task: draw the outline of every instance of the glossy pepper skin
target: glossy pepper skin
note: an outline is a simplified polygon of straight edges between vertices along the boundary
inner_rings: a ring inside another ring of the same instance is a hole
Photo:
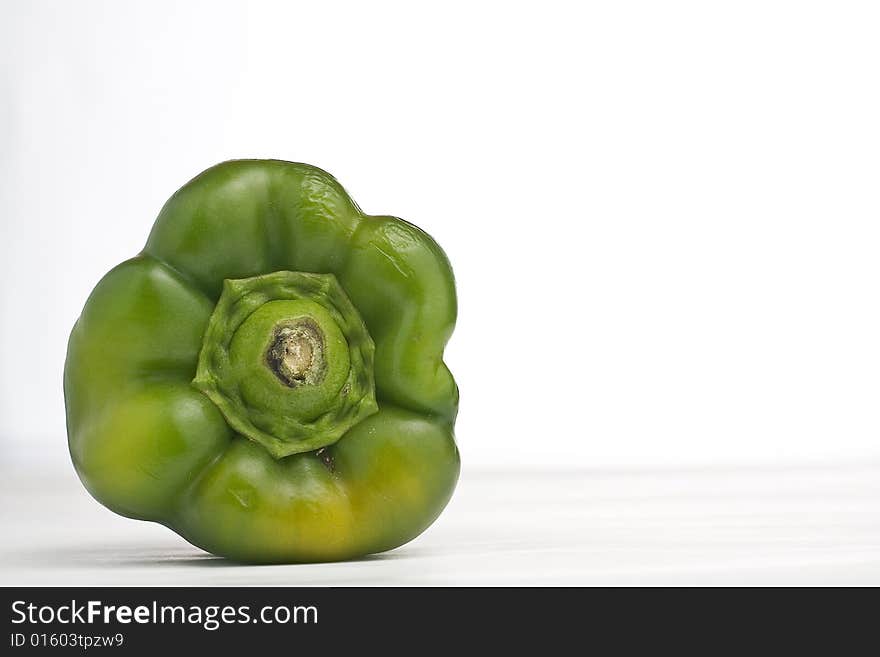
[[[83,483],[96,499],[121,515],[163,523],[208,552],[245,562],[270,563],[342,560],[392,549],[416,537],[434,521],[448,502],[458,478],[460,460],[452,432],[459,402],[456,384],[441,358],[457,317],[453,274],[444,252],[426,233],[399,218],[365,215],[332,176],[310,165],[271,160],[226,161],[202,173],[173,195],[160,212],[142,253],[112,269],[93,290],[70,336],[64,378],[70,456]]]

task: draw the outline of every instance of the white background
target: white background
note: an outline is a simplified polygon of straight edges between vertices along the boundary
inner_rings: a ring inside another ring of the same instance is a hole
[[[463,391],[458,436],[466,466],[610,466],[865,461],[880,457],[880,38],[880,9],[871,2],[477,2],[411,3],[49,2],[0,0],[0,460],[67,467],[61,378],[67,335],[92,287],[109,268],[140,250],[162,202],[192,176],[221,159],[268,157],[310,162],[334,173],[366,212],[401,215],[428,230],[447,251],[459,282],[460,316],[446,358]]]

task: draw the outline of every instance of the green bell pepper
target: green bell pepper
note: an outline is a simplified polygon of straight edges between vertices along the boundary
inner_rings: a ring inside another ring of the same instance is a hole
[[[332,176],[314,166],[278,161],[245,160],[222,163],[200,174],[172,196],[162,209],[141,254],[115,267],[96,285],[71,333],[65,366],[64,386],[70,454],[82,482],[96,499],[121,515],[164,523],[193,544],[215,554],[246,562],[295,562],[341,560],[392,549],[416,537],[434,521],[449,500],[459,475],[459,456],[452,434],[458,406],[458,388],[441,357],[457,316],[454,280],[446,255],[428,234],[399,218],[365,215]]]

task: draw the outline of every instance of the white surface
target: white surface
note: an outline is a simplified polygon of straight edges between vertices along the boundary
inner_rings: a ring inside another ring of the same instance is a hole
[[[357,562],[329,564],[248,567],[230,564],[189,546],[169,530],[156,525],[119,518],[90,499],[69,471],[53,477],[7,473],[0,479],[0,584],[7,585],[273,585],[492,585],[825,584],[880,585],[880,465],[843,465],[832,467],[526,472],[465,471],[453,502],[438,522],[417,540],[397,550]]]
[[[65,463],[61,373],[68,333],[90,290],[108,269],[140,250],[160,206],[179,186],[210,164],[233,157],[273,157],[311,162],[335,174],[366,211],[402,215],[433,234],[450,255],[459,282],[460,318],[447,358],[463,392],[458,434],[468,463],[488,465],[635,466],[880,458],[880,305],[878,299],[880,224],[880,84],[880,4],[873,2],[740,1],[492,2],[239,2],[3,0],[0,11],[0,462]],[[537,362],[511,357],[535,342],[548,345]]]

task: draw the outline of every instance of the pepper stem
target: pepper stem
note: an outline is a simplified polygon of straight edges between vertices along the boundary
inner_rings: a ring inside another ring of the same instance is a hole
[[[206,329],[193,384],[210,398],[236,432],[262,445],[276,458],[317,450],[337,442],[350,428],[377,411],[373,365],[374,345],[364,322],[333,275],[280,271],[251,278],[227,280]]]
[[[291,322],[283,323],[276,327],[273,338],[266,353],[266,362],[276,377],[286,385],[293,388],[302,385],[313,385],[321,382],[325,370],[324,347],[324,336],[318,325],[309,318],[300,318]]]

